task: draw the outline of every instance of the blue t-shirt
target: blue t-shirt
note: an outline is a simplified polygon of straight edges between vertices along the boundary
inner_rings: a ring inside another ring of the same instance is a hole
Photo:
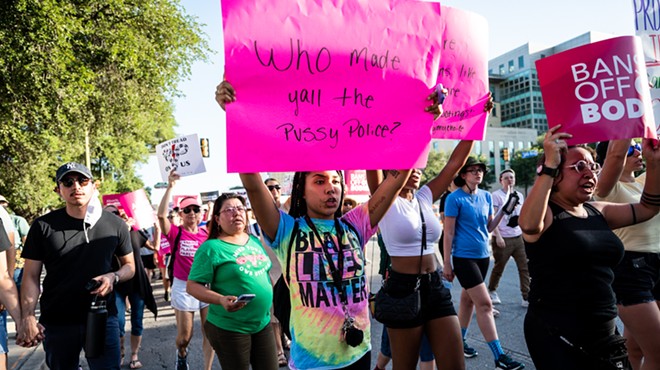
[[[468,194],[461,188],[451,193],[447,198],[445,209],[445,217],[456,217],[455,229],[452,247],[452,255],[456,257],[467,258],[489,258],[488,243],[489,234],[487,229],[488,219],[493,213],[493,204],[491,194],[478,188],[476,194]]]

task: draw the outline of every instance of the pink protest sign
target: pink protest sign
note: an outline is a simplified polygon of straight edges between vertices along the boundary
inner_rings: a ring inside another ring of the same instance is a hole
[[[370,195],[368,184],[366,178],[366,170],[345,170],[346,195]]]
[[[439,3],[398,0],[371,1],[347,0],[314,1],[310,0],[275,1],[269,0],[222,0],[226,68],[226,78],[236,89],[237,101],[227,106],[227,155],[229,172],[318,170],[331,168],[346,169],[363,169],[424,167],[427,155],[432,116],[423,109],[430,104],[426,99],[436,84],[442,44],[441,8]]]
[[[133,223],[132,227],[137,230],[152,227],[155,221],[153,209],[145,192],[142,188],[133,192],[118,194],[107,194],[102,196],[103,205],[114,205],[123,210],[129,218],[133,218]]]
[[[461,10],[442,6],[441,23],[443,30],[441,36],[442,46],[438,80],[448,91],[443,107],[444,114],[432,124],[432,138],[453,139],[483,140],[485,135],[485,128],[488,114],[484,111],[484,106],[488,100],[489,91],[487,58],[488,40],[488,28],[486,20],[479,15]]]
[[[655,125],[641,43],[638,37],[626,36],[606,40],[576,48],[536,61],[536,64],[549,127],[562,124],[561,131],[568,132],[574,136],[566,142],[570,145],[616,139],[643,137],[655,138]]]

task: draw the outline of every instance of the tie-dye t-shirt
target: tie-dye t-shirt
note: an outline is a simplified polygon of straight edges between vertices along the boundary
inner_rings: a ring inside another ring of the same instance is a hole
[[[344,321],[344,314],[339,296],[332,279],[329,266],[324,254],[321,243],[303,217],[295,219],[280,210],[280,221],[275,239],[271,245],[285,269],[288,246],[292,246],[289,268],[290,278],[290,293],[292,310],[290,324],[292,339],[290,368],[295,369],[334,369],[348,366],[360,359],[371,349],[370,328],[370,320],[368,308],[368,285],[365,267],[364,245],[377,230],[371,226],[366,204],[352,210],[340,219],[340,224],[343,230],[342,248],[344,257],[342,279],[347,295],[349,313],[355,320],[355,326],[364,331],[364,340],[359,346],[353,347],[339,341]],[[311,219],[323,240],[328,234],[334,242],[338,246],[334,220]],[[337,267],[337,250],[330,248],[329,252],[333,259],[334,266]],[[296,220],[300,226],[296,236],[292,235]]]

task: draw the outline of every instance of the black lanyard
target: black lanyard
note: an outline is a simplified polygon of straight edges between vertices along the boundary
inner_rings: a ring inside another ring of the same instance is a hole
[[[341,244],[341,240],[343,235],[343,230],[337,218],[334,219],[334,225],[339,245],[336,246],[330,235],[326,234],[325,241],[321,236],[310,217],[305,214],[305,220],[321,244],[325,257],[328,262],[333,282],[338,292],[341,301],[344,306],[348,305],[345,289],[342,283],[343,261],[343,253]],[[337,266],[336,268],[332,257],[329,252],[330,247],[335,248],[338,252],[338,257]]]

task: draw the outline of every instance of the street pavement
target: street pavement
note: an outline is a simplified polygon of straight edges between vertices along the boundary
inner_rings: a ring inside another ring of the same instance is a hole
[[[169,304],[163,300],[162,281],[154,281],[154,292],[159,308],[157,321],[149,311],[145,312],[143,339],[139,357],[144,369],[174,369],[176,356],[175,341],[176,334],[174,313]],[[504,350],[517,360],[524,362],[527,369],[535,369],[529,357],[523,334],[523,323],[526,310],[521,304],[517,270],[514,261],[510,260],[505,270],[498,291],[502,304],[495,306],[501,313],[496,322],[499,336]],[[9,323],[9,369],[17,369],[29,370],[46,369],[43,350],[41,346],[29,349],[22,348],[14,344],[15,339],[14,324]],[[478,351],[479,355],[466,360],[466,369],[495,369],[493,357],[477,326],[474,315],[467,334],[467,342]],[[189,361],[191,370],[203,369],[203,358],[201,350],[201,329],[198,315],[196,315],[193,339],[189,347]],[[367,244],[366,255],[370,261],[367,265],[367,271],[372,278],[370,283],[372,291],[376,291],[380,288],[381,280],[378,274],[379,253],[375,238]],[[380,347],[380,341],[383,325],[372,319],[372,369],[375,365],[376,356]],[[455,307],[458,307],[458,299],[460,295],[460,286],[454,282],[452,289],[452,295]],[[128,368],[130,345],[126,337],[126,358],[123,368]],[[84,356],[81,355],[81,364],[83,369],[88,369]],[[214,370],[221,369],[216,357],[213,367]],[[130,331],[130,320],[127,316],[127,331]]]

